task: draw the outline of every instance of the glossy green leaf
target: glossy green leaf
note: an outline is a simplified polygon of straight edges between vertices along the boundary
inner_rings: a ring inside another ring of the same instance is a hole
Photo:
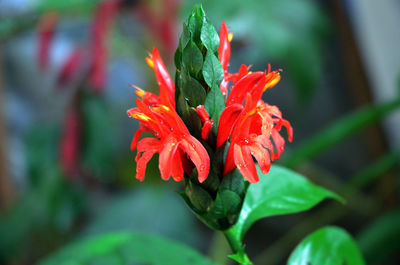
[[[260,177],[260,181],[255,184],[251,184],[247,191],[239,218],[236,224],[231,228],[236,236],[236,240],[241,241],[244,235],[253,223],[262,218],[279,215],[295,213],[307,210],[311,208],[326,198],[331,198],[343,202],[342,198],[334,193],[312,183],[298,173],[279,166],[273,165],[268,173],[265,175],[258,169],[258,173]]]
[[[188,25],[185,23],[183,23],[182,33],[179,42],[179,46],[181,47],[182,51],[186,46],[190,40],[190,34],[191,34],[189,30]]]
[[[373,222],[363,229],[357,237],[357,241],[364,256],[368,264],[385,264],[386,259],[392,255],[399,252],[398,251],[400,248],[400,209],[397,209],[378,218]]]
[[[239,212],[241,204],[241,200],[240,196],[236,193],[232,191],[228,190],[221,190],[223,191],[219,191],[215,200],[211,206],[209,214],[214,217],[217,218],[223,218],[228,216],[229,215],[237,214]]]
[[[207,52],[204,63],[203,69],[203,73],[204,79],[207,84],[209,87],[213,87],[214,85],[219,86],[222,80],[223,80],[224,74],[223,69],[218,59],[214,54],[213,52],[207,51]]]
[[[212,197],[209,194],[209,193],[197,184],[192,182],[191,180],[187,180],[185,184],[185,190],[186,194],[194,208],[198,213],[202,213],[206,212],[209,208],[213,201]]]
[[[201,5],[195,5],[195,6],[192,10],[190,15],[188,19],[188,26],[189,30],[191,33],[192,40],[197,43],[201,42],[200,41],[200,38],[201,30],[205,15],[204,11]]]
[[[203,66],[203,56],[200,50],[193,41],[190,41],[186,47],[184,48],[182,56],[183,65],[192,76],[196,76],[202,68]]]
[[[225,175],[219,187],[220,190],[224,190],[224,189],[232,191],[236,193],[241,197],[243,197],[245,193],[246,187],[246,182],[241,173],[236,169]]]
[[[56,265],[89,264],[117,264],[121,265],[136,264],[169,265],[181,264],[204,265],[210,265],[215,264],[197,252],[179,243],[156,236],[142,233],[114,233],[85,239],[72,244],[58,251],[39,263],[39,265]]]
[[[206,98],[206,92],[203,86],[195,79],[189,76],[188,76],[183,80],[182,84],[182,88],[181,88],[184,98],[188,101],[190,106],[192,107],[196,107],[200,105],[204,105],[204,102]]]
[[[211,23],[206,20],[205,20],[202,27],[201,32],[200,38],[204,45],[207,49],[208,50],[212,52],[216,52],[219,46],[220,40],[219,41],[219,36],[215,28]]]
[[[213,128],[215,131],[218,127],[219,118],[222,112],[225,107],[225,99],[220,90],[218,86],[213,86],[210,91],[207,95],[204,106],[206,110],[212,119],[214,120]]]
[[[356,244],[350,235],[343,229],[336,227],[324,227],[314,232],[303,240],[295,249],[292,253],[288,261],[287,265],[317,265],[321,264],[326,265],[366,265]]]

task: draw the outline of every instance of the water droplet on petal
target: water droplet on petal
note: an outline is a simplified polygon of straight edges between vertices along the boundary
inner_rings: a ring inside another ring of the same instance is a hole
[[[203,172],[205,169],[205,165],[201,165],[199,170],[201,171],[199,172]]]

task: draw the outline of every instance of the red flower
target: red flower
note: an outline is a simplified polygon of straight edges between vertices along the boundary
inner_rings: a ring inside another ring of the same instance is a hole
[[[201,135],[202,139],[207,140],[213,124],[213,120],[211,120],[207,112],[204,107],[204,105],[199,105],[195,110],[199,116],[203,124]]]
[[[225,22],[222,22],[219,36],[220,40],[220,44],[218,50],[219,61],[221,62],[222,67],[224,71],[224,75],[225,77],[220,86],[222,94],[226,97],[228,85],[229,80],[226,80],[226,78],[229,74],[227,70],[231,52],[230,46],[230,42],[232,39],[233,35],[229,33],[226,25]]]
[[[226,89],[230,80],[233,84],[226,102],[226,106],[221,115],[218,128],[217,141],[217,149],[230,137],[230,144],[225,163],[224,176],[236,167],[247,180],[252,183],[256,183],[259,179],[255,165],[252,156],[256,159],[263,174],[269,172],[271,160],[278,159],[280,155],[284,150],[285,141],[279,133],[282,126],[286,127],[289,137],[289,141],[292,141],[293,133],[292,128],[289,122],[283,119],[281,113],[277,107],[269,105],[261,99],[263,92],[267,89],[272,87],[280,81],[280,71],[271,71],[270,64],[267,72],[259,72],[251,73],[246,65],[241,66],[239,72],[235,74],[229,74],[227,71],[228,62],[230,54],[230,44],[228,40],[226,25],[222,23],[221,28],[219,53],[220,51],[220,61],[224,70],[224,80],[221,84],[221,91],[227,93]]]
[[[137,149],[138,153],[136,157],[137,164],[136,173],[136,178],[140,180],[144,180],[146,165],[155,153],[159,153],[159,168],[161,173],[161,177],[166,181],[171,175],[175,181],[181,181],[183,178],[184,167],[186,171],[190,171],[191,167],[187,165],[190,159],[197,169],[199,182],[203,182],[207,178],[210,166],[210,160],[207,152],[200,142],[194,137],[189,132],[185,125],[174,109],[175,104],[174,95],[175,87],[162,61],[156,48],[155,47],[150,57],[145,59],[149,65],[155,72],[156,78],[160,87],[160,96],[142,90],[137,88],[136,94],[143,99],[136,99],[137,107],[132,109],[128,110],[128,114],[132,117],[140,121],[141,125],[135,135],[131,145],[132,149]],[[153,133],[156,138],[144,138],[138,141],[141,134],[146,131]]]

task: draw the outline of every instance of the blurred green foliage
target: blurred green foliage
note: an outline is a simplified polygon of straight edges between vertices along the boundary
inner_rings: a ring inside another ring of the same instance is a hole
[[[230,31],[235,33],[234,42],[244,40],[251,48],[244,47],[244,51],[234,55],[238,60],[247,64],[257,62],[265,64],[264,57],[270,61],[280,61],[288,77],[293,81],[297,97],[301,101],[306,101],[312,96],[323,69],[322,62],[323,46],[327,40],[331,29],[330,22],[322,10],[313,1],[289,0],[282,0],[278,1],[270,0],[255,1],[225,0],[216,1],[206,0],[201,1],[192,0],[183,2],[182,14],[188,14],[193,5],[200,2],[203,6],[214,25],[219,25],[223,20],[227,22]]]
[[[153,235],[140,233],[120,233],[103,235],[79,241],[54,254],[47,259],[37,264],[40,265],[56,265],[79,264],[85,265],[88,264],[104,265],[143,264],[156,265],[160,264],[169,265],[182,265],[186,264],[201,265],[217,265],[188,247],[173,241],[164,239]]]

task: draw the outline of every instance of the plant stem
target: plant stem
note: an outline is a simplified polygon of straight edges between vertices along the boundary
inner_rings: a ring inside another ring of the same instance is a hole
[[[236,230],[230,229],[223,231],[224,234],[233,252],[235,253],[239,252],[242,248],[242,244],[241,243],[237,238],[235,231]]]
[[[253,264],[250,260],[247,255],[244,251],[244,247],[241,241],[238,237],[238,235],[235,229],[235,227],[230,228],[230,229],[223,231],[224,234],[234,254],[229,256],[231,258],[243,265],[253,265]]]

